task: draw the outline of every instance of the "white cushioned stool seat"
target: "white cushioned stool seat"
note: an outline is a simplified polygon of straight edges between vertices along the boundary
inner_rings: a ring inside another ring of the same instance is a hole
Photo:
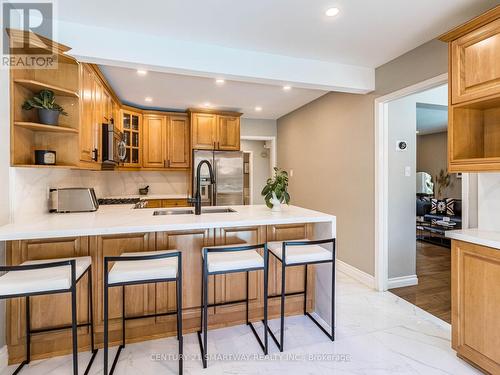
[[[296,246],[287,246],[285,256],[287,265],[301,263],[332,260],[332,253],[319,245],[300,245]],[[268,249],[282,261],[282,241],[268,242]],[[302,240],[294,240],[298,242],[308,241],[306,238]],[[284,241],[285,242],[294,242],[292,241]]]
[[[208,272],[219,272],[232,271],[241,269],[260,268],[264,268],[264,258],[255,250],[244,250],[240,251],[216,252],[209,252],[207,255]],[[209,247],[210,249],[225,248],[243,246],[250,246],[247,244],[240,245],[229,245]]]
[[[46,292],[69,289],[71,286],[71,266],[64,266],[41,269],[17,271],[10,271],[0,277],[0,295],[4,296],[33,293]],[[86,271],[91,264],[91,257],[85,256],[86,257],[67,258],[49,259],[29,261],[24,262],[20,265],[31,265],[56,262],[75,259],[76,261],[75,269],[77,280]]]
[[[115,262],[108,275],[108,284],[112,284],[139,281],[145,281],[157,279],[177,278],[177,256],[167,258],[147,260],[129,261]],[[166,251],[134,252],[120,254],[121,257],[136,256],[144,256],[164,254],[176,252],[179,250],[168,250]]]

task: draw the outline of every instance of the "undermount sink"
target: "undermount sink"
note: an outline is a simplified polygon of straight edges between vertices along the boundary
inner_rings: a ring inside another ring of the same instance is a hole
[[[192,215],[194,214],[194,210],[190,209],[168,209],[166,210],[157,210],[153,212],[154,217],[155,216],[166,215]],[[202,214],[219,213],[233,213],[238,212],[230,208],[202,208]]]
[[[204,213],[233,213],[238,212],[231,208],[202,208],[201,212]]]
[[[194,211],[189,209],[186,209],[182,210],[160,210],[154,211],[153,215],[155,216],[166,215],[179,215],[194,214]]]

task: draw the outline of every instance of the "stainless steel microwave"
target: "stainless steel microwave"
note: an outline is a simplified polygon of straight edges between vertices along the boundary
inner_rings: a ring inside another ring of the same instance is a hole
[[[116,165],[125,160],[126,154],[126,147],[125,142],[123,139],[123,134],[119,132],[115,125],[111,123],[112,124],[103,124],[102,135],[102,163]]]

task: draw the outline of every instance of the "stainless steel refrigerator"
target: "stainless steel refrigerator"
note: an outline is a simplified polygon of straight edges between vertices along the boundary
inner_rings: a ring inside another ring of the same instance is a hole
[[[201,189],[202,205],[222,206],[227,205],[244,205],[244,194],[243,183],[244,179],[243,158],[243,152],[237,151],[215,151],[193,150],[193,162],[192,195],[196,193],[196,176],[198,164],[203,160],[208,160],[213,169],[215,179],[215,183],[211,185],[208,167],[204,164],[201,169]]]

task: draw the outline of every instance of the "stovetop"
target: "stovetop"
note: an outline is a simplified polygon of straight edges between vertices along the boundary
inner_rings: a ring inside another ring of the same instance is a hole
[[[140,202],[140,198],[100,198],[102,199],[98,199],[99,206],[100,205],[108,205],[127,204],[136,204]]]

